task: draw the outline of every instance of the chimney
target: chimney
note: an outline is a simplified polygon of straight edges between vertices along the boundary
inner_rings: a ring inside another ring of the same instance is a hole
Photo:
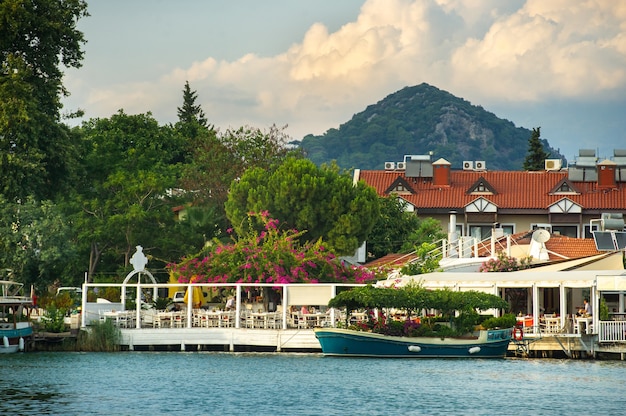
[[[598,180],[598,187],[601,189],[611,189],[616,187],[615,173],[617,164],[612,161],[607,159],[597,164]]]
[[[451,182],[451,163],[444,159],[441,158],[436,161],[432,163],[433,169],[433,186],[450,186]]]

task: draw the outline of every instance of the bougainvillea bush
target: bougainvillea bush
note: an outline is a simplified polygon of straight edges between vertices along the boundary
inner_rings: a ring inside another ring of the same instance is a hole
[[[302,233],[296,230],[281,230],[278,220],[270,218],[268,212],[248,213],[249,225],[243,233],[226,244],[216,240],[204,251],[198,255],[187,258],[177,264],[167,265],[181,283],[274,283],[279,284],[333,282],[368,283],[382,277],[381,273],[369,270],[363,267],[343,264],[331,251],[326,249],[320,239],[314,243],[299,244],[298,238]],[[260,230],[255,224],[261,224]]]
[[[532,259],[529,257],[524,258],[519,261],[516,258],[508,256],[503,252],[499,251],[496,259],[490,259],[481,264],[479,268],[479,272],[507,272],[519,270],[526,269],[530,267],[530,263]]]

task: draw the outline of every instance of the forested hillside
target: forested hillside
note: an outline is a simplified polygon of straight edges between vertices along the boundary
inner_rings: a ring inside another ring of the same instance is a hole
[[[397,162],[403,161],[405,155],[424,155],[432,152],[434,160],[442,157],[452,163],[452,167],[460,169],[463,161],[485,161],[488,169],[521,170],[528,148],[528,141],[532,133],[529,129],[515,126],[512,122],[502,119],[480,107],[430,85],[424,83],[417,86],[403,88],[357,114],[337,129],[331,129],[321,136],[307,135],[300,144],[307,157],[318,165],[335,159],[341,168],[382,169],[387,161]],[[547,144],[547,140],[542,139],[543,146],[552,158],[565,158]]]

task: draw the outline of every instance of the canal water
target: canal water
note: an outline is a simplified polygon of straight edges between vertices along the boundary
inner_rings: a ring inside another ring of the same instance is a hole
[[[619,361],[520,359],[507,358],[502,360],[333,358],[315,354],[167,352],[122,352],[118,353],[32,353],[6,354],[0,357],[0,414],[29,415],[345,415],[552,415],[581,414],[626,415],[626,363]]]

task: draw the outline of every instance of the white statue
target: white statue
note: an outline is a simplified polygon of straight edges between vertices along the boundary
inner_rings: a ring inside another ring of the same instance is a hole
[[[134,253],[130,260],[130,262],[133,266],[135,271],[141,271],[145,270],[145,267],[148,262],[148,258],[143,254],[143,248],[139,245],[135,247],[137,251]]]

